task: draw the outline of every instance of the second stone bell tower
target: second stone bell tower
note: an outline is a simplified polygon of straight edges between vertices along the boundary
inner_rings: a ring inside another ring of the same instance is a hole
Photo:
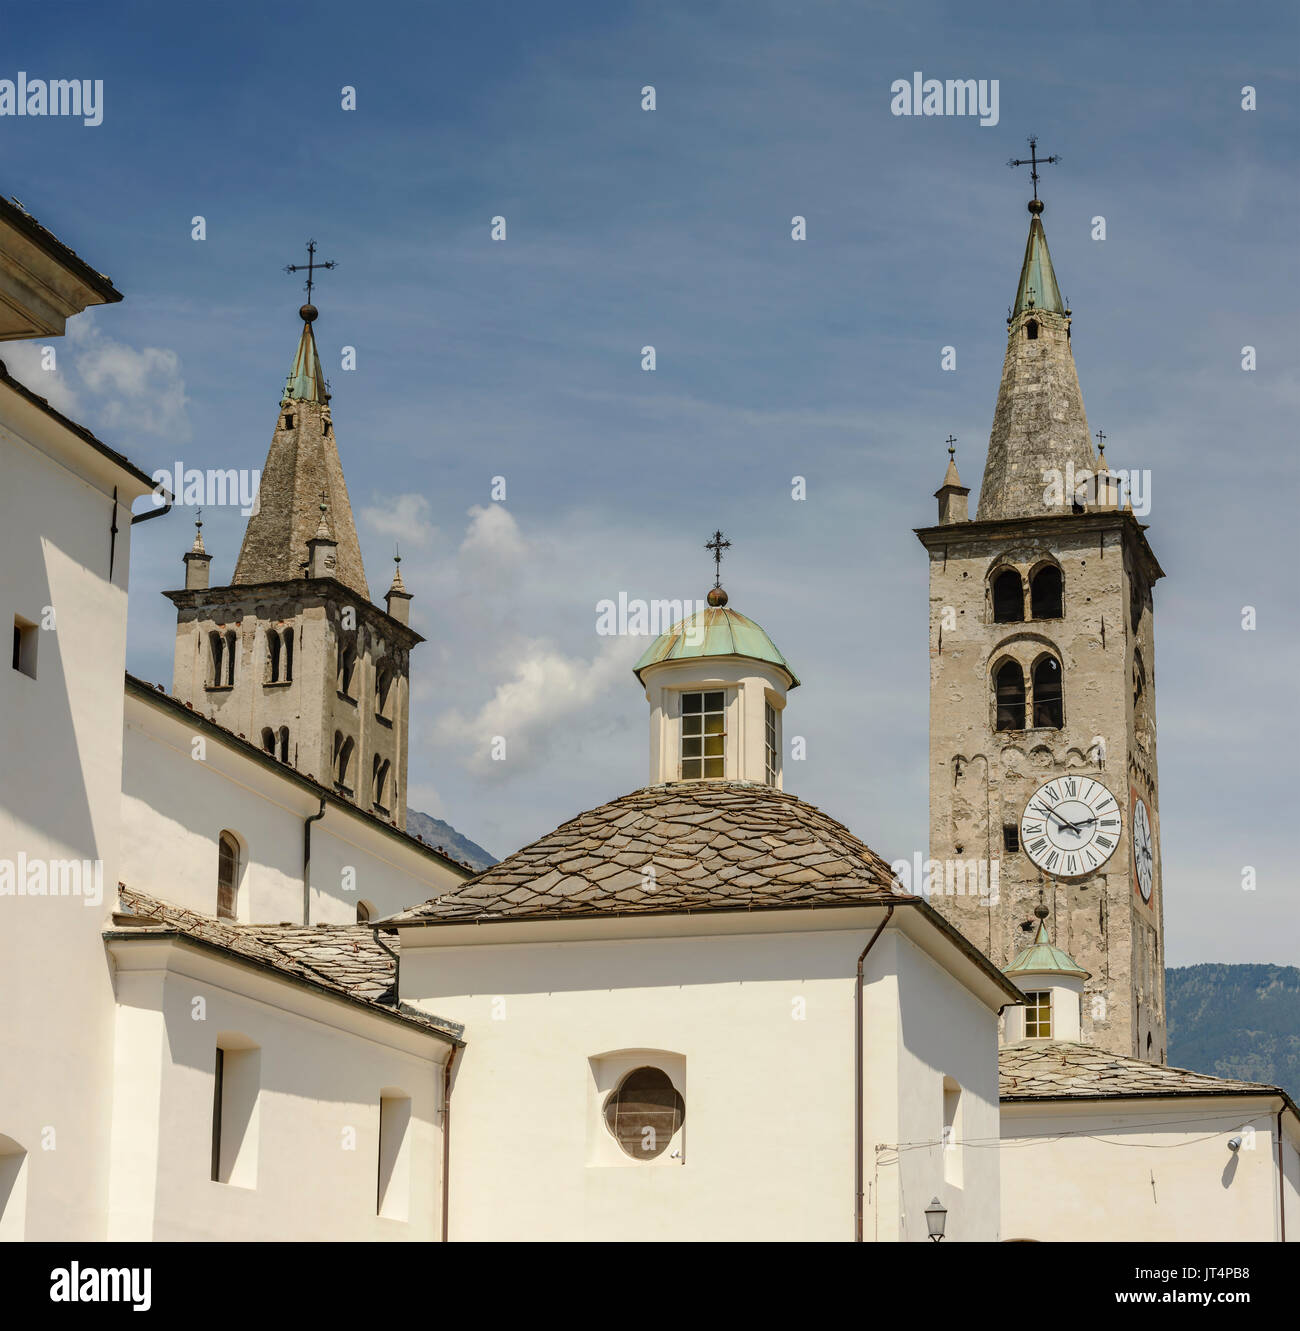
[[[283,392],[253,514],[249,518],[230,584],[210,587],[210,555],[204,547],[200,525],[186,561],[186,588],[166,594],[178,609],[173,691],[181,701],[375,815],[405,831],[410,650],[424,639],[409,626],[409,601],[398,564],[382,610],[371,601],[333,425],[329,394],[313,332],[318,310],[310,302],[299,310],[303,329]]]

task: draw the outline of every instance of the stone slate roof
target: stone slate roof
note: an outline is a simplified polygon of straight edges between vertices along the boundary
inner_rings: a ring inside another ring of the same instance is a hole
[[[811,805],[770,786],[737,782],[701,781],[649,786],[582,814],[446,894],[390,918],[386,923],[445,923],[487,920],[869,904],[881,901],[914,900],[895,885],[888,865],[845,827]],[[652,885],[644,877],[648,865],[656,870]]]
[[[1271,1094],[1286,1096],[1279,1088],[1236,1079],[1218,1077],[1114,1054],[1082,1043],[1059,1041],[1026,1041],[1001,1048],[999,1055],[1000,1098],[1004,1101],[1069,1098],[1088,1099],[1190,1095]]]
[[[169,903],[121,885],[113,927],[104,932],[111,939],[173,934],[207,945],[306,984],[440,1034],[459,1039],[464,1027],[396,1002],[396,962],[376,940],[370,927],[360,925],[344,926],[244,925],[216,919]]]

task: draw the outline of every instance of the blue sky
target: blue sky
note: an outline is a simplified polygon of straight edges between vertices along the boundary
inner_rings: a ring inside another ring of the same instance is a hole
[[[646,706],[629,668],[645,643],[596,637],[594,604],[604,596],[699,597],[710,583],[705,538],[719,525],[735,543],[724,570],[734,606],[762,622],[802,676],[786,725],[809,742],[786,787],[837,815],[891,860],[926,845],[927,562],[910,529],[931,523],[950,431],[967,484],[979,483],[1027,220],[1028,181],[1005,165],[1032,131],[1063,163],[1044,169],[1045,227],[1074,322],[1075,354],[1092,429],[1105,429],[1111,464],[1152,470],[1151,541],[1169,577],[1156,588],[1156,676],[1168,960],[1296,962],[1292,683],[1298,656],[1291,527],[1296,509],[1296,9],[1291,5],[703,3],[480,3],[472,5],[44,6],[8,15],[0,76],[103,78],[104,123],[4,118],[4,188],[125,291],[124,304],[74,320],[55,375],[41,375],[24,347],[5,349],[10,367],[144,466],[261,467],[298,331],[299,284],[282,272],[312,234],[340,267],[320,280],[318,332],[373,596],[386,588],[395,538],[425,646],[415,656],[410,799],[501,854],[647,778]],[[138,527],[132,554],[131,670],[170,681],[172,609],[157,592],[180,583],[190,514]],[[912,75],[999,80],[1001,121],[890,115],[890,83]],[[205,515],[215,581],[229,578],[244,521],[235,510]],[[485,760],[491,733],[511,737],[507,763]],[[492,476],[507,477],[507,504],[488,503]],[[1241,606],[1257,606],[1259,629],[1241,631]],[[792,475],[807,477],[807,501],[790,500]],[[1240,890],[1242,865],[1258,869],[1257,891]],[[793,215],[807,217],[808,240],[789,239]],[[1242,346],[1257,347],[1257,371],[1240,370]],[[1257,87],[1258,110],[1240,109],[1244,84]],[[341,346],[357,348],[357,369],[339,369]],[[944,345],[957,348],[956,372],[939,370]],[[489,239],[493,216],[507,218],[507,241]],[[357,88],[357,110],[340,109],[342,86]]]

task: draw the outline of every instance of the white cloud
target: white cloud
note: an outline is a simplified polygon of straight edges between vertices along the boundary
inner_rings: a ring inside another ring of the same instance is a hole
[[[148,347],[139,350],[101,333],[87,315],[70,322],[67,333],[74,352],[70,358],[76,378],[93,400],[89,409],[97,423],[91,428],[110,428],[129,433],[160,435],[178,442],[189,440],[188,399],[177,353],[166,348]]]
[[[629,644],[619,638],[604,639],[593,660],[564,656],[543,640],[523,641],[507,657],[512,661],[512,676],[498,684],[493,695],[472,717],[452,709],[439,718],[434,731],[439,741],[461,748],[465,767],[478,775],[504,778],[535,770],[561,741],[570,760],[593,729],[592,708],[616,683],[626,684]],[[505,760],[492,758],[492,744],[499,737],[505,741]]]
[[[393,499],[383,499],[363,509],[362,519],[366,526],[378,534],[389,537],[405,548],[420,549],[430,547],[438,530],[430,520],[430,504],[424,496],[406,492]]]
[[[502,504],[495,503],[484,506],[476,505],[467,510],[471,521],[459,552],[462,558],[472,565],[485,566],[503,569],[517,564],[526,552],[527,546],[512,515]]]

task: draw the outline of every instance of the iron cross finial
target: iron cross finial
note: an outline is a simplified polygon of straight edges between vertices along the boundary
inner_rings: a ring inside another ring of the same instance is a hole
[[[1036,203],[1038,200],[1038,188],[1039,176],[1037,167],[1041,164],[1057,164],[1061,159],[1057,154],[1038,159],[1036,148],[1037,144],[1037,135],[1030,135],[1028,141],[1031,151],[1031,157],[1027,159],[1010,159],[1008,165],[1015,168],[1025,165],[1031,165],[1031,180],[1034,192],[1033,197]]]
[[[712,552],[715,562],[715,588],[720,588],[720,565],[724,550],[730,548],[731,542],[725,539],[721,530],[715,530],[711,541],[705,544],[705,548]]]
[[[956,437],[950,434],[945,441],[948,447],[948,451],[951,459],[955,459],[955,445],[957,441]]]
[[[315,270],[321,269],[334,269],[337,265],[335,261],[317,261],[315,257],[317,246],[313,238],[307,242],[308,262],[302,265],[292,264],[285,267],[286,273],[294,273],[298,271],[307,271],[308,277],[305,286],[307,297],[307,304],[311,304]]]
[[[1098,441],[1100,453],[1104,456],[1104,450],[1106,435],[1099,429],[1095,435]]]

